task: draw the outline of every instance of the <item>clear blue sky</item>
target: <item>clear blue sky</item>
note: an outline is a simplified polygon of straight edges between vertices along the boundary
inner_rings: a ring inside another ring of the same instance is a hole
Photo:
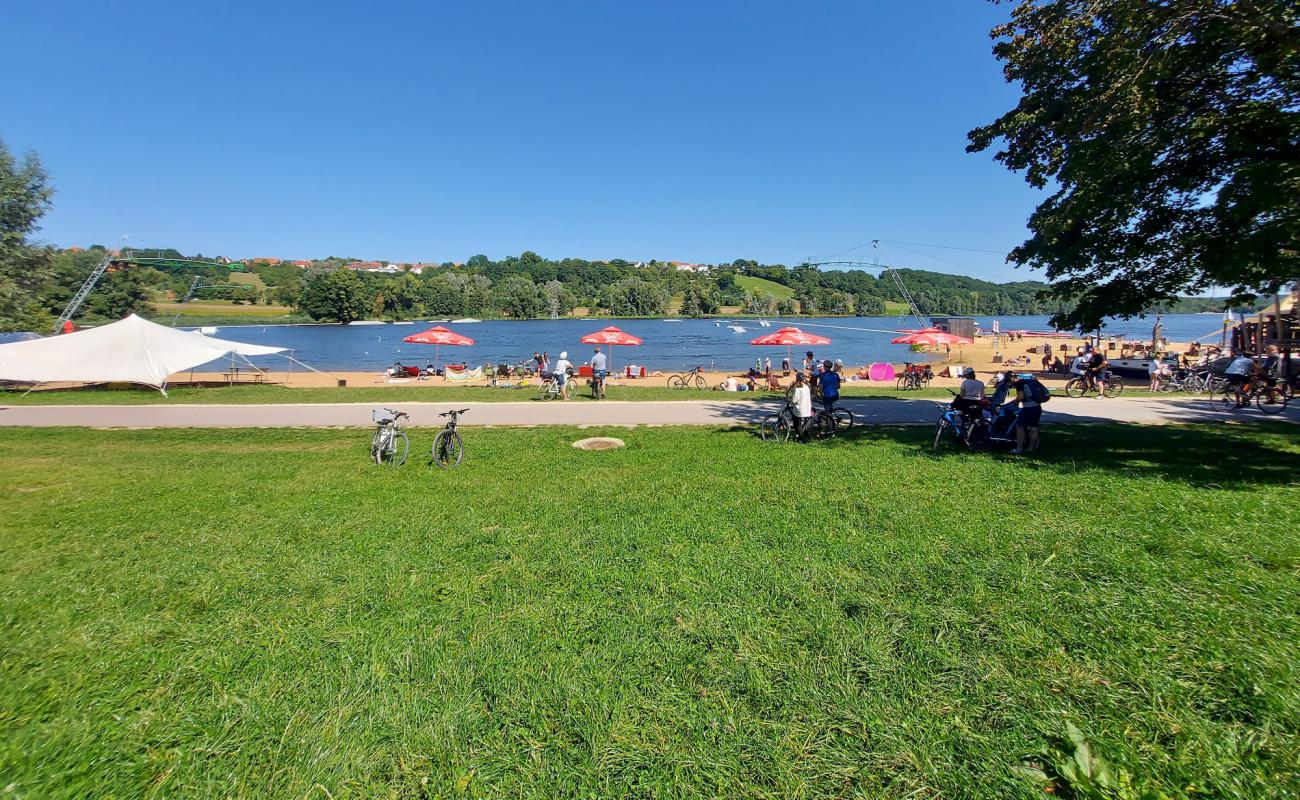
[[[337,255],[405,261],[461,261],[478,252],[498,257],[531,249],[550,257],[727,261],[739,257],[792,264],[876,239],[954,245],[1004,253],[1020,241],[1037,194],[986,155],[964,154],[965,131],[995,118],[1016,101],[990,52],[989,30],[1008,9],[974,0],[907,2],[643,2],[123,3],[98,1],[7,3],[0,61],[0,135],[13,150],[39,152],[59,193],[40,237],[58,245],[105,243],[126,232],[137,246],[161,244],[210,255],[310,258]],[[1003,279],[1030,278],[995,254],[913,248],[946,262],[887,245],[891,262]]]

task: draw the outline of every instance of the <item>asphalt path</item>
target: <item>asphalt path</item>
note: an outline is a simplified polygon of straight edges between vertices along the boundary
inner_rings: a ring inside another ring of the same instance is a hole
[[[84,405],[0,406],[0,426],[122,428],[339,428],[372,426],[371,411],[382,403],[326,403],[322,404],[176,405]],[[753,424],[782,407],[780,400],[751,402],[677,401],[580,402],[400,403],[395,407],[410,414],[409,427],[440,427],[444,421],[437,414],[452,408],[468,408],[461,425],[523,426],[546,425],[587,426],[682,425],[719,426]],[[1253,419],[1300,423],[1300,408],[1293,407],[1276,416],[1263,415],[1253,408],[1233,413],[1217,412],[1203,399],[1136,399],[1072,398],[1056,397],[1044,406],[1044,424],[1119,422],[1145,424],[1212,422]],[[862,398],[841,401],[861,423],[869,425],[933,424],[939,414],[939,401]]]

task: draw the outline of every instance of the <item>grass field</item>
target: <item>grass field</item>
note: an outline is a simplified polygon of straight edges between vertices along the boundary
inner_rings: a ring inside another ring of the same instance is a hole
[[[743,275],[735,275],[735,284],[744,291],[750,292],[760,295],[770,293],[779,300],[793,298],[795,292],[792,288],[776,282],[761,278]]]
[[[0,598],[0,775],[7,797],[804,797],[1043,797],[1019,767],[1069,772],[1068,755],[1052,745],[1074,725],[1129,793],[1075,796],[1294,797],[1300,744],[1298,439],[1288,426],[1053,428],[1042,459],[926,453],[924,431],[873,429],[820,446],[764,446],[748,431],[661,428],[618,432],[628,447],[593,454],[568,447],[582,432],[557,428],[467,431],[467,459],[458,471],[436,472],[420,463],[389,471],[365,463],[366,435],[340,431],[0,431]]]
[[[45,391],[28,393],[16,390],[0,390],[0,405],[76,405],[291,403],[408,402],[512,402],[539,401],[537,387],[495,389],[484,386],[428,385],[378,385],[367,387],[323,388],[291,388],[274,385],[245,385],[171,388],[166,397],[154,390],[143,388],[101,388]],[[675,390],[664,387],[637,387],[609,386],[606,401],[685,401],[740,402],[774,401],[779,395],[769,392],[725,392],[709,390]],[[841,396],[910,399],[951,399],[949,391],[939,388],[901,392],[891,387],[868,387],[845,385]],[[569,402],[592,402],[589,389],[580,382]]]

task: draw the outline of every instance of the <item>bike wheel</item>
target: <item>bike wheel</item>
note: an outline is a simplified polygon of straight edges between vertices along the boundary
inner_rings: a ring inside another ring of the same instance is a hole
[[[432,448],[432,457],[433,463],[442,468],[451,468],[460,464],[463,454],[463,441],[456,431],[444,429],[435,436]]]
[[[1124,391],[1124,383],[1118,378],[1112,377],[1107,379],[1105,388],[1103,391],[1103,396],[1110,398],[1118,397]]]
[[[838,427],[842,429],[847,430],[851,428],[855,422],[853,414],[849,408],[836,407],[832,413],[835,417]]]
[[[907,389],[907,380],[906,376],[899,376],[896,380],[896,390],[902,391]]]
[[[695,388],[699,389],[703,389],[707,388],[706,378],[700,373],[696,373],[694,377],[694,384]]]
[[[1230,412],[1236,409],[1237,405],[1236,396],[1235,392],[1230,389],[1212,394],[1208,397],[1212,407],[1217,411],[1226,412]]]
[[[1075,378],[1066,383],[1065,392],[1068,397],[1075,398],[1082,397],[1086,391],[1086,386],[1083,380],[1079,378]]]
[[[378,465],[384,464],[384,454],[387,449],[387,443],[384,429],[378,429],[373,433],[370,449],[370,458]]]
[[[1271,415],[1280,413],[1287,407],[1289,400],[1289,395],[1284,386],[1280,385],[1270,388],[1264,388],[1255,395],[1255,403],[1260,412]]]
[[[820,439],[828,439],[834,437],[837,431],[838,425],[836,418],[833,414],[824,411],[815,415],[812,421],[814,426],[813,431],[813,437]]]
[[[948,422],[946,418],[941,417],[936,423],[935,436],[933,442],[932,451],[937,451],[945,433],[948,428]]]
[[[680,375],[675,375],[670,377],[667,384],[669,388],[678,389],[682,389],[686,388],[686,380]]]

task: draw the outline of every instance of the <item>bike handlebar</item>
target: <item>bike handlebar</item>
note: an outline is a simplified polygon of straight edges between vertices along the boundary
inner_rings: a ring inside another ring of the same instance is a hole
[[[445,417],[446,416],[453,416],[465,413],[471,409],[465,408],[466,409],[454,410],[450,410],[447,412],[440,413],[439,416]]]

